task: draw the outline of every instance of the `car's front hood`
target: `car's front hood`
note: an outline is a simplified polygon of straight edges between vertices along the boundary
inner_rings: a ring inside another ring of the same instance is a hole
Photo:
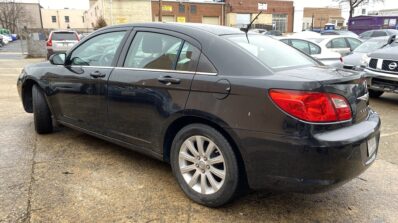
[[[344,65],[356,66],[360,66],[361,65],[361,61],[364,55],[366,55],[366,53],[354,53],[349,55],[348,55],[344,57],[343,56],[343,61]]]
[[[387,47],[376,51],[370,54],[369,57],[374,58],[381,59],[394,60],[398,60],[398,46],[394,46],[396,47]]]

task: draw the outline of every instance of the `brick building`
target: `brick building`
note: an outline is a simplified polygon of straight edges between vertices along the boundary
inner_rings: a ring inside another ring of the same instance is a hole
[[[340,8],[304,8],[303,25],[303,30],[310,29],[312,28],[312,22],[313,24],[313,28],[318,29],[322,28],[324,27],[326,23],[331,23],[335,24],[337,28],[340,28],[344,26],[344,19],[341,14],[342,13]]]
[[[189,2],[167,1],[162,0],[162,21],[167,22],[180,22],[203,23],[208,24],[223,25],[225,24],[224,17],[224,2]],[[159,1],[152,1],[152,21],[159,21]]]
[[[267,4],[267,10],[264,10],[262,16],[261,14],[255,24],[260,24],[270,26],[274,29],[278,30],[284,33],[287,32],[292,32],[293,30],[294,10],[293,1],[285,1],[253,0],[247,0],[243,2],[242,0],[225,0],[226,16],[226,25],[239,27],[250,22],[259,12],[258,8],[259,4]]]

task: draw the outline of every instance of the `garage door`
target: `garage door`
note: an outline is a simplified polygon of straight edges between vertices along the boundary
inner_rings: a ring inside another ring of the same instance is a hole
[[[220,19],[217,15],[217,17],[205,16],[203,17],[202,18],[202,23],[206,24],[219,25],[220,25]]]
[[[166,15],[168,16],[164,15],[162,17],[162,22],[175,22],[175,17],[173,16]],[[159,21],[158,20],[158,16],[155,17],[155,22]]]

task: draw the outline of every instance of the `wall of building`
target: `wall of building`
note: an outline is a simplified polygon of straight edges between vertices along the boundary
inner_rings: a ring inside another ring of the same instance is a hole
[[[41,9],[43,25],[43,28],[48,29],[82,29],[86,28],[84,14],[84,10],[64,9]]]
[[[212,3],[190,2],[164,1],[162,1],[162,21],[171,22],[180,22],[203,23],[216,24],[220,25],[224,24],[223,11],[224,7],[224,3]],[[158,21],[159,7],[159,1],[152,1],[152,21]]]
[[[96,25],[97,19],[101,16],[104,18],[108,25],[122,24],[126,23],[147,22],[152,21],[151,6],[151,0],[112,0],[112,5],[109,0],[90,0],[90,9],[85,13],[86,23],[86,27],[92,28]]]
[[[284,32],[292,32],[293,28],[294,12],[293,1],[282,1],[252,0],[248,0],[244,2],[240,0],[225,0],[226,10],[228,21],[226,25],[231,26],[241,26],[240,22],[246,19],[241,20],[250,13],[250,19],[253,19],[259,12],[258,7],[258,3],[267,3],[267,10],[264,10],[262,15],[259,17],[259,21],[256,21],[256,23],[263,22],[267,25],[274,25],[275,27],[276,20],[281,20],[281,16],[286,19],[285,30]]]
[[[303,22],[305,27],[310,19],[311,20],[311,27],[312,23],[312,17],[314,17],[314,28],[322,28],[324,27],[326,23],[342,24],[344,23],[344,19],[341,14],[341,9],[339,8],[314,8],[306,7],[308,8],[304,8],[303,15]]]

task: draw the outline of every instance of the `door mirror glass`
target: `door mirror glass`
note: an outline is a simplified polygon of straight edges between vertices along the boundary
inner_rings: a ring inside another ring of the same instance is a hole
[[[49,60],[51,64],[56,65],[64,65],[65,63],[66,54],[64,53],[60,53],[62,54],[54,54],[50,56]]]

